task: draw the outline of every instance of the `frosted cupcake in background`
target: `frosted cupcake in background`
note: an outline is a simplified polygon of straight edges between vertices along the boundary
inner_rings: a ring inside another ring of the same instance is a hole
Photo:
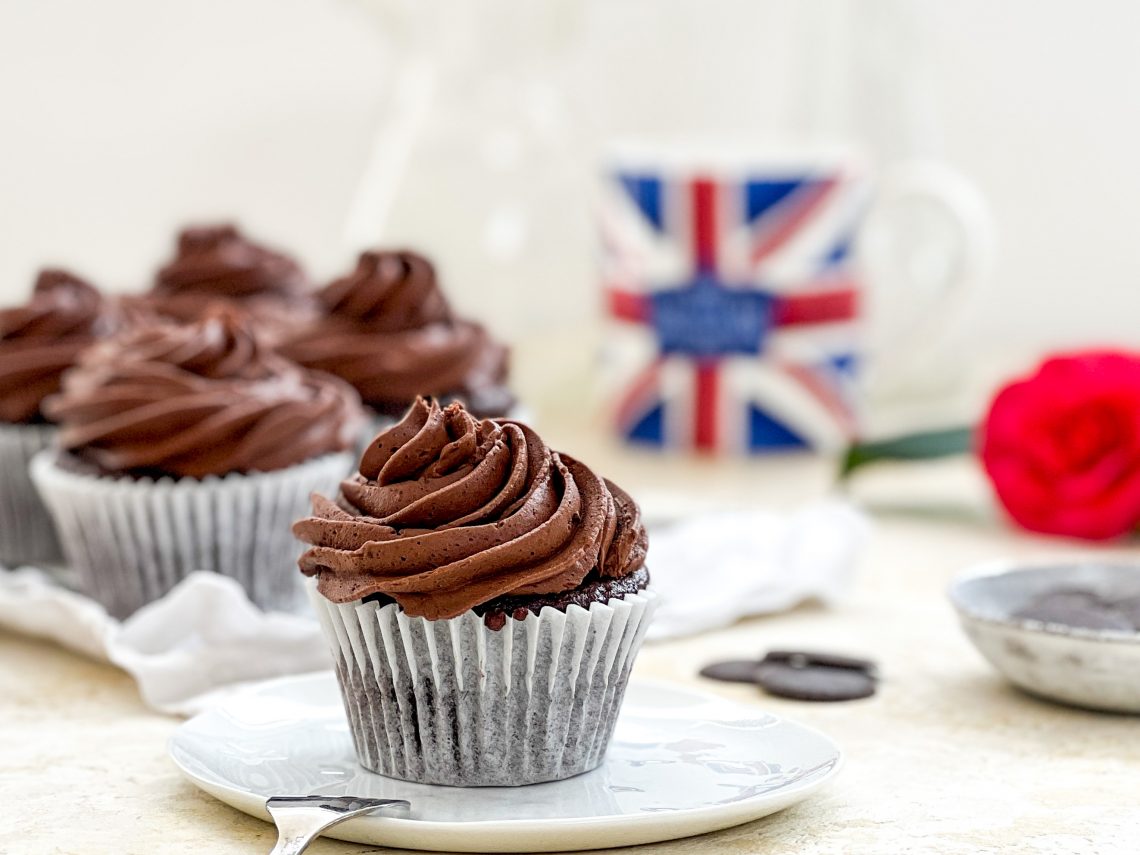
[[[460,400],[479,417],[504,416],[516,403],[507,385],[508,352],[505,346],[493,340],[481,325],[455,317],[438,283],[432,264],[413,252],[368,252],[360,255],[355,271],[333,282],[317,293],[321,313],[315,320],[286,339],[280,351],[300,364],[340,376],[356,388],[366,405],[381,418],[373,423],[378,428],[396,419],[421,395],[431,395],[442,401]]]
[[[593,769],[603,760],[633,663],[655,602],[645,564],[647,540],[637,504],[623,491],[576,460],[549,449],[535,432],[521,423],[477,419],[456,403],[445,408],[419,399],[399,423],[377,436],[364,453],[357,475],[343,482],[337,501],[314,495],[312,515],[293,526],[298,537],[310,546],[299,561],[302,572],[312,577],[310,594],[330,643],[359,762],[370,770],[407,781],[468,786],[509,786],[561,779]]]
[[[252,318],[262,339],[271,343],[285,337],[294,326],[307,323],[315,316],[315,307],[306,276],[298,263],[285,254],[249,240],[232,224],[187,227],[178,235],[176,255],[157,272],[152,290],[128,301],[161,315],[185,322],[198,320],[211,305],[225,301],[238,305]]]
[[[59,390],[62,374],[73,365],[81,352],[113,329],[115,321],[107,303],[93,286],[63,270],[44,270],[38,276],[31,299],[24,305],[0,310],[0,563],[9,568],[22,564],[55,564],[63,558],[52,522],[29,477],[29,463],[36,453],[51,446],[58,431],[41,409],[45,398]]]
[[[289,535],[288,525],[306,510],[312,491],[333,488],[351,464],[351,448],[363,417],[356,391],[336,378],[308,371],[268,351],[257,341],[247,320],[228,307],[211,311],[199,322],[138,324],[86,351],[64,381],[62,392],[45,402],[45,413],[60,424],[59,449],[42,452],[33,462],[33,477],[57,525],[63,549],[86,592],[120,618],[166,593],[193,570],[211,570],[238,580],[256,604],[269,609],[295,607],[298,590],[293,566],[301,549]]]

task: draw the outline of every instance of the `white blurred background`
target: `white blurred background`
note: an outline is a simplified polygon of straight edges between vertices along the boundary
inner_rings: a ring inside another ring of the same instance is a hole
[[[1140,185],[1140,117],[1129,96],[1140,89],[1140,5],[1118,0],[1091,6],[1070,0],[779,3],[768,0],[597,0],[560,5],[552,20],[559,33],[535,44],[537,54],[558,48],[546,78],[563,97],[548,128],[573,128],[567,139],[584,159],[608,136],[698,131],[725,136],[763,136],[803,123],[806,109],[845,132],[874,134],[887,147],[897,133],[914,152],[940,156],[972,179],[988,199],[999,234],[997,262],[970,319],[970,348],[1033,350],[1087,341],[1135,343],[1140,294],[1140,254],[1133,194]],[[9,303],[25,294],[37,266],[65,264],[110,289],[142,288],[184,221],[235,217],[254,235],[296,251],[319,281],[347,266],[356,240],[346,231],[378,126],[401,109],[391,101],[397,64],[412,34],[361,0],[203,0],[193,3],[146,0],[44,0],[0,5],[0,298]],[[525,283],[455,269],[456,247],[476,240],[510,250],[521,226],[507,222],[495,233],[471,235],[457,212],[474,190],[414,161],[377,240],[412,241],[441,257],[452,298],[509,338],[588,323],[595,310],[588,213],[549,194],[552,216],[524,227],[559,260],[556,270]],[[466,69],[502,60],[463,43],[464,33],[515,35],[468,4],[453,4],[461,23],[448,34],[426,34],[465,54]],[[851,54],[899,96],[891,108],[875,107],[841,92]],[[850,32],[883,32],[865,22],[887,22],[888,41],[851,42]],[[511,157],[509,145],[486,157]]]

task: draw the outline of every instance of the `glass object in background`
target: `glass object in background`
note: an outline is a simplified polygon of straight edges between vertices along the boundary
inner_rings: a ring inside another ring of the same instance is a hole
[[[557,81],[577,33],[581,6],[573,0],[486,0],[477,4],[454,0],[370,0],[361,5],[373,13],[399,55],[391,99],[381,113],[369,163],[347,221],[347,237],[352,249],[380,243],[422,249],[438,264],[449,295],[460,311],[479,318],[500,334],[511,338],[560,318],[567,306],[579,309],[581,290],[590,281],[592,243],[588,217],[589,165],[576,149],[574,125]],[[541,300],[527,299],[537,288],[544,292]]]
[[[795,77],[799,82],[797,132],[809,139],[854,140],[882,179],[876,192],[889,203],[875,206],[856,249],[866,278],[874,286],[867,291],[868,365],[862,388],[867,403],[866,428],[874,432],[901,423],[960,419],[968,370],[970,298],[990,270],[994,230],[985,199],[975,186],[943,160],[937,107],[924,56],[924,7],[909,0],[803,0],[798,6],[803,48]]]
[[[911,316],[907,333],[945,322],[944,308],[968,290],[972,280],[962,273],[975,267],[976,225],[961,209],[942,173],[911,166],[875,177],[855,150],[842,146],[739,147],[647,144],[616,147],[607,172],[610,186],[601,215],[603,239],[602,274],[610,316],[616,321],[606,343],[614,420],[622,438],[659,447],[723,452],[842,448],[861,432],[858,373],[868,346],[860,330],[867,287],[852,252],[870,223],[885,237],[920,210],[951,224],[965,237],[952,251],[944,288],[921,317]],[[917,348],[923,339],[915,333],[906,343]]]

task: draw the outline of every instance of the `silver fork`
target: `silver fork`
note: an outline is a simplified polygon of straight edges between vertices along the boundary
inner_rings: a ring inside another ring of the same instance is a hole
[[[267,800],[266,807],[278,830],[278,841],[269,855],[300,855],[322,832],[343,821],[381,809],[395,807],[410,808],[410,802],[403,800],[312,795],[308,796],[276,796]]]

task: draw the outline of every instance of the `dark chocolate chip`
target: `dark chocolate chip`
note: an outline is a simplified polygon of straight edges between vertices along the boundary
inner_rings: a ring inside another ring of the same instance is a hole
[[[711,679],[729,682],[750,683],[756,683],[755,674],[760,662],[756,660],[727,660],[713,663],[703,668],[699,672],[701,676]]]
[[[786,662],[766,661],[759,664],[755,671],[755,681],[770,694],[791,699],[810,701],[841,701],[865,698],[875,694],[877,680],[865,671],[850,668],[819,665],[797,666]]]
[[[791,664],[796,667],[824,666],[864,672],[873,677],[877,675],[877,665],[873,661],[824,652],[810,651],[776,650],[768,652],[763,661]]]

